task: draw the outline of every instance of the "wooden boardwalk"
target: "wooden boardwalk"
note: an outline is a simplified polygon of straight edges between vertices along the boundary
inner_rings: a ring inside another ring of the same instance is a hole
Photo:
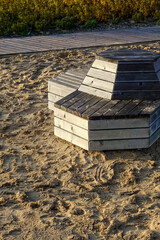
[[[126,29],[112,30],[92,32],[68,33],[70,34],[60,34],[45,36],[20,37],[10,38],[0,38],[0,56],[7,55],[22,53],[28,53],[48,51],[54,50],[71,49],[90,47],[107,46],[122,44],[127,44],[147,42],[157,41],[160,40],[160,26],[155,26],[153,27],[149,27]]]

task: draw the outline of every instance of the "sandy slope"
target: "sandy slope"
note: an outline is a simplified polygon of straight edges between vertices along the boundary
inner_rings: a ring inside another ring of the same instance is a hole
[[[41,54],[25,55],[19,55],[0,59],[0,105],[2,109],[0,113],[0,226],[0,239],[7,240],[35,240],[39,239],[50,240],[66,240],[73,239],[77,240],[90,239],[94,240],[105,239],[123,239],[127,240],[132,239],[146,240],[153,239],[160,239],[160,139],[149,150],[94,152],[88,152],[55,137],[53,129],[53,112],[47,109],[47,81],[52,77],[69,69],[81,68],[92,63],[95,53],[105,49],[91,49],[53,52]],[[160,43],[138,46],[160,52]]]

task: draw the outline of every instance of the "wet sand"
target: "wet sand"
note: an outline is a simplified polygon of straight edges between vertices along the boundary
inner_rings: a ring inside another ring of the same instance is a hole
[[[68,70],[85,68],[93,62],[95,54],[109,48],[89,48],[91,49],[52,52],[27,55],[17,55],[0,59],[0,181],[0,239],[5,240],[40,240],[85,240],[122,239],[127,240],[136,239],[143,240],[160,239],[160,139],[150,149],[123,151],[88,152],[54,136],[53,123],[53,112],[47,108],[47,81],[53,77]],[[125,47],[126,48],[141,48],[155,51],[160,53],[160,42],[157,43]]]

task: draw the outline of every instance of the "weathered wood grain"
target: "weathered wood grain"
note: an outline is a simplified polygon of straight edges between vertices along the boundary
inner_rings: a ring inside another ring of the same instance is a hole
[[[146,139],[126,139],[119,141],[121,140],[112,140],[104,141],[106,140],[96,141],[89,141],[89,145],[88,150],[92,151],[96,151],[113,150],[118,150],[131,149],[144,148],[148,148],[150,143],[148,138],[144,138]]]
[[[80,147],[84,149],[89,150],[88,147],[88,141],[75,135],[64,130],[56,127],[54,127],[54,132],[55,136],[57,136],[67,141]]]
[[[112,92],[114,87],[114,84],[110,82],[108,82],[98,79],[92,77],[86,76],[82,84],[83,85],[87,85],[87,86],[103,90],[108,92]]]
[[[54,126],[56,126],[56,127],[66,131],[82,138],[87,140],[89,139],[88,134],[88,130],[87,130],[83,128],[73,124],[73,123],[68,122],[62,119],[58,118],[55,115],[54,120]]]
[[[142,82],[152,82],[159,81],[157,74],[152,72],[153,73],[138,72],[140,73],[132,72],[132,74],[128,73],[119,73],[116,77],[116,83],[119,82],[139,82],[137,83]]]
[[[77,90],[73,92],[63,98],[57,102],[56,101],[56,106],[59,108],[60,107],[66,102],[73,98],[79,94],[81,93]]]
[[[149,146],[150,146],[156,141],[160,138],[160,126],[155,133],[150,137],[149,142]]]
[[[109,62],[110,61],[104,61],[96,59],[95,60],[92,65],[93,68],[95,68],[111,72],[116,73],[117,69],[117,64]]]
[[[48,109],[52,110],[53,112],[55,108],[54,107],[54,102],[48,101]]]
[[[48,85],[48,91],[52,93],[56,93],[54,94],[64,97],[62,96],[67,96],[67,95],[72,93],[72,92],[76,90],[76,88],[74,87],[66,86],[58,84],[51,84],[53,85]]]
[[[79,91],[80,91],[94,95],[100,97],[108,99],[111,99],[112,94],[111,93],[104,90],[99,89],[95,88],[85,85],[81,84],[80,88],[79,86]]]
[[[151,124],[150,127],[150,136],[158,130],[159,127],[160,129],[160,117],[155,121],[153,121],[155,122]]]
[[[62,97],[63,96],[56,95],[52,93],[48,92],[48,101],[50,101],[54,103],[55,102],[59,101]]]
[[[88,120],[82,118],[78,116],[72,114],[61,109],[55,107],[54,112],[54,116],[61,119],[71,123],[84,129],[88,129]]]
[[[140,128],[149,128],[149,118],[135,118],[131,119],[111,119],[105,120],[107,119],[101,120],[89,120],[88,125],[88,129],[90,130],[111,129],[122,129],[129,128],[127,129]]]
[[[160,82],[158,81],[149,81],[145,82],[141,81],[139,81],[134,82],[115,82],[114,87],[114,89],[112,89],[116,92],[117,91],[123,91],[121,92],[128,90],[137,91],[142,90],[140,91],[146,90],[153,91],[155,90],[156,92],[159,88],[160,90]]]
[[[134,129],[130,129],[126,128],[128,129],[114,129],[106,130],[104,129],[100,131],[101,130],[95,130],[89,131],[89,140],[112,140],[119,139],[121,141],[123,139],[136,139],[145,138],[149,138],[149,128],[142,128]],[[128,127],[127,124],[126,127]]]
[[[105,71],[98,69],[94,68],[90,68],[89,73],[88,71],[87,76],[100,79],[106,81],[111,82],[111,83],[115,82],[116,76],[116,74],[111,72]]]

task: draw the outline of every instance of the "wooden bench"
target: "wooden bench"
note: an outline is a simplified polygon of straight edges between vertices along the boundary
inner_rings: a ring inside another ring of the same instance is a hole
[[[55,135],[87,150],[94,151],[125,149],[148,148],[159,138],[160,134],[160,56],[156,53],[140,50],[125,50],[112,51],[106,51],[98,55],[92,65],[84,79],[77,90],[66,96],[54,104],[54,131]]]

